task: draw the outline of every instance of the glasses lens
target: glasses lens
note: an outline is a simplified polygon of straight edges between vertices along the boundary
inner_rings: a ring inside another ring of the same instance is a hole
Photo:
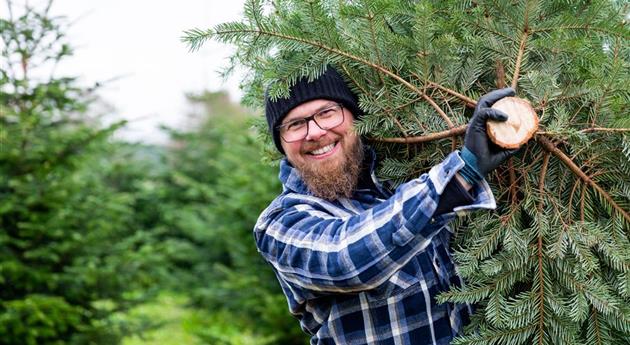
[[[317,123],[319,127],[325,130],[330,129],[339,125],[343,122],[343,117],[342,108],[340,105],[336,105],[330,108],[325,109],[318,113],[314,115],[315,122]]]
[[[344,119],[342,107],[341,105],[336,105],[325,109],[309,117],[293,121],[281,127],[280,132],[281,137],[287,142],[293,142],[302,140],[307,136],[309,123],[312,118],[317,125],[317,126],[324,130],[328,130],[340,125]]]
[[[281,129],[280,133],[283,139],[288,142],[292,142],[296,141],[301,140],[307,135],[308,129],[307,122],[305,119],[301,119],[292,122],[285,126]]]

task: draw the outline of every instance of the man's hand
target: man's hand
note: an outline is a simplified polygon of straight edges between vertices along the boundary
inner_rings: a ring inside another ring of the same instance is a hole
[[[490,92],[479,99],[472,118],[469,123],[465,136],[464,147],[461,153],[462,159],[466,162],[466,166],[459,172],[465,180],[471,184],[474,184],[484,178],[490,172],[500,165],[506,159],[518,151],[518,149],[510,150],[503,149],[492,143],[487,135],[486,122],[489,118],[496,121],[506,121],[508,117],[505,113],[490,107],[496,102],[502,98],[515,95],[514,89],[510,88],[505,88]]]

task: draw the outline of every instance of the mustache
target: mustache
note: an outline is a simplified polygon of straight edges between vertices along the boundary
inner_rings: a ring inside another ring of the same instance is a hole
[[[335,138],[337,139],[328,140],[321,142],[316,142],[310,143],[306,142],[303,147],[302,152],[308,152],[316,150],[327,146],[331,144],[333,144],[340,140],[339,138]]]

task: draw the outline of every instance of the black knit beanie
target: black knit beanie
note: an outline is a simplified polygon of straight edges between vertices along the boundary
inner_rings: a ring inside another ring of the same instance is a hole
[[[309,83],[307,78],[300,79],[289,91],[289,98],[280,98],[272,101],[267,92],[265,96],[266,108],[266,117],[275,145],[280,152],[284,154],[281,144],[281,139],[277,127],[288,113],[297,106],[305,102],[316,99],[324,99],[338,102],[351,111],[355,119],[361,116],[363,112],[359,109],[357,97],[349,88],[339,73],[333,68],[329,66],[323,75]]]

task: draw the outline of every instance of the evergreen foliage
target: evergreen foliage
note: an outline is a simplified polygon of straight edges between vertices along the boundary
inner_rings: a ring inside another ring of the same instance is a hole
[[[136,326],[122,321],[117,315],[145,298],[139,291],[150,292],[162,259],[161,255],[152,249],[153,237],[138,227],[134,214],[135,200],[133,190],[123,186],[124,177],[131,175],[110,159],[117,154],[116,146],[108,141],[111,133],[123,124],[118,123],[104,129],[85,115],[90,99],[90,90],[79,87],[74,78],[55,76],[53,67],[73,52],[64,39],[65,23],[63,19],[48,16],[49,5],[43,9],[27,7],[22,9],[7,2],[9,10],[8,17],[0,19],[0,37],[2,41],[2,64],[0,68],[0,344],[117,344],[124,335],[134,331]]]
[[[149,302],[155,292],[174,290],[191,302],[191,323],[196,337],[209,344],[305,344],[306,338],[295,321],[286,311],[286,301],[270,269],[256,252],[251,231],[258,214],[280,190],[276,169],[259,164],[260,146],[250,128],[250,112],[230,103],[226,93],[202,93],[188,96],[199,113],[193,129],[169,131],[171,143],[167,148],[114,142],[110,135],[125,123],[102,128],[98,119],[87,115],[94,90],[80,87],[74,78],[55,76],[55,66],[73,53],[64,36],[65,19],[48,16],[49,2],[42,8],[18,8],[9,3],[10,14],[0,20],[0,33],[3,58],[0,67],[0,344],[118,344],[124,336],[155,328],[162,319],[154,317],[150,320],[127,313],[132,307]]]
[[[146,219],[150,220],[155,232],[160,236],[162,247],[172,265],[173,288],[188,297],[193,308],[209,313],[208,320],[200,321],[206,327],[197,327],[197,335],[208,344],[304,344],[306,338],[295,321],[286,311],[286,301],[270,268],[261,258],[253,244],[252,229],[260,212],[281,191],[276,169],[260,164],[260,148],[250,127],[251,113],[230,102],[225,92],[189,94],[188,99],[196,112],[191,128],[187,130],[168,129],[172,144],[163,154],[162,171],[151,181],[153,193],[147,193]]]
[[[465,125],[479,96],[497,87],[514,86],[519,96],[531,100],[541,120],[539,133],[511,160],[488,177],[498,202],[497,212],[478,214],[461,222],[453,247],[467,285],[439,296],[440,301],[477,303],[477,313],[465,336],[458,338],[454,344],[627,344],[630,337],[630,119],[629,7],[626,2],[607,0],[579,1],[544,0],[504,1],[306,0],[246,1],[243,21],[221,24],[211,29],[189,30],[184,38],[193,51],[211,38],[237,46],[227,71],[238,64],[249,71],[242,83],[247,103],[260,107],[267,86],[272,97],[288,96],[288,87],[304,76],[316,78],[329,63],[342,72],[360,97],[360,105],[367,112],[355,128],[375,146],[381,158],[380,176],[400,182],[410,179],[441,161],[446,154],[461,146]]]

